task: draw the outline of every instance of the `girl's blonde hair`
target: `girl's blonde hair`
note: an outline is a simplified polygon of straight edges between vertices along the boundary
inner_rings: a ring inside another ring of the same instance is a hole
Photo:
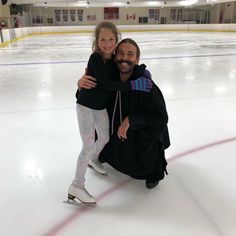
[[[117,28],[112,22],[104,21],[102,22],[100,22],[96,27],[94,33],[94,39],[92,47],[93,52],[99,52],[98,41],[99,36],[101,29],[106,28],[106,29],[110,29],[114,34],[116,40],[116,44],[120,38],[120,33],[119,33]]]

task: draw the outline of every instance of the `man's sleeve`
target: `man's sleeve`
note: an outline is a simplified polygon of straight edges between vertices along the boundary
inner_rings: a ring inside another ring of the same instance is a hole
[[[149,103],[142,114],[132,115],[129,116],[129,119],[130,129],[136,130],[134,129],[140,129],[146,127],[148,127],[154,131],[160,133],[165,129],[168,122],[168,116],[166,108],[164,99],[162,94],[158,87],[155,85],[152,90],[150,97]]]

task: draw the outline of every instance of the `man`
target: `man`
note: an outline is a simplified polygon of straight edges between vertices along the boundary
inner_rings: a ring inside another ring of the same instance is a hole
[[[111,94],[111,98],[107,106],[110,123],[110,128],[111,132],[110,139],[99,156],[99,160],[106,162],[121,172],[137,179],[145,179],[146,187],[150,189],[156,187],[161,179],[165,177],[167,163],[165,157],[164,151],[170,145],[167,125],[168,119],[164,98],[159,88],[155,84],[150,93],[145,93],[137,91],[125,92],[118,91]],[[140,50],[136,42],[131,39],[124,39],[117,46],[115,57],[115,61],[120,73],[120,81],[134,80],[146,73],[144,65],[138,65],[140,56]],[[94,86],[93,78],[85,75],[78,85],[85,88],[90,88]]]

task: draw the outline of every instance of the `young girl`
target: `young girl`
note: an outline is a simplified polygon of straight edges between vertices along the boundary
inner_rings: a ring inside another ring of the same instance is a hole
[[[93,43],[93,52],[90,57],[87,65],[88,71],[88,75],[95,77],[97,80],[97,86],[93,89],[81,89],[77,94],[77,114],[80,133],[82,141],[82,149],[79,155],[76,168],[75,177],[68,191],[68,199],[71,200],[77,199],[86,204],[95,204],[96,200],[88,193],[84,186],[85,180],[85,175],[88,165],[101,174],[106,174],[106,171],[98,159],[99,154],[105,145],[109,140],[109,120],[106,108],[106,104],[109,94],[109,90],[120,90],[124,91],[135,90],[149,92],[152,86],[152,80],[142,77],[130,82],[115,82],[111,80],[115,76],[119,76],[119,73],[114,62],[113,54],[118,40],[118,31],[115,25],[110,22],[102,22],[95,28],[95,39]],[[97,139],[95,142],[95,129],[97,134]]]

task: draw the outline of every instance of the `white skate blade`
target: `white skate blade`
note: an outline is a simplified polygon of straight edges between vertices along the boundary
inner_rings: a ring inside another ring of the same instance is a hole
[[[79,207],[95,207],[96,205],[96,203],[85,203],[74,200],[67,199],[66,201],[63,201],[63,203],[76,206]]]
[[[94,167],[89,164],[88,163],[88,167],[94,171],[95,172],[99,174],[104,176],[108,176],[108,173],[101,173],[97,171]]]

